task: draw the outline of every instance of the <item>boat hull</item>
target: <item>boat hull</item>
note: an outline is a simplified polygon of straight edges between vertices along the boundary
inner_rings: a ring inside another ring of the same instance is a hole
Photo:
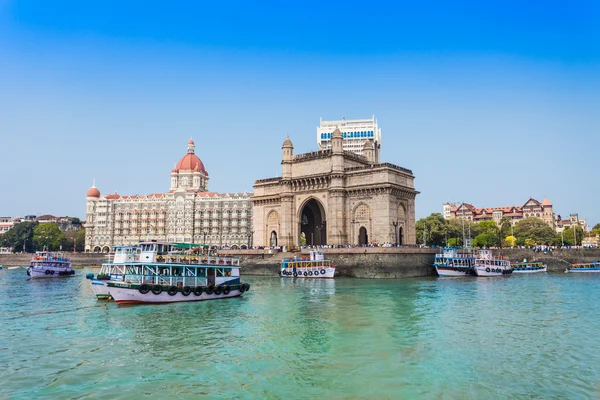
[[[335,268],[329,267],[325,267],[321,268],[300,268],[295,271],[290,268],[285,269],[281,269],[280,276],[286,278],[319,279],[327,279],[334,278],[335,272]]]
[[[61,278],[65,278],[70,277],[75,275],[70,272],[73,271],[70,267],[46,267],[42,268],[32,267],[27,267],[27,273],[30,279],[40,279]]]
[[[600,268],[569,268],[564,272],[575,273],[600,273]]]
[[[193,292],[186,296],[179,292],[174,295],[170,295],[165,291],[157,295],[153,294],[151,291],[145,294],[140,293],[138,288],[112,286],[108,288],[110,296],[114,299],[117,304],[145,304],[168,303],[198,301],[211,300],[238,297],[244,294],[238,289],[232,289],[229,294],[208,294],[204,292],[199,296],[196,296]]]
[[[518,274],[525,274],[536,273],[547,272],[547,266],[542,267],[544,268],[530,269],[513,269],[513,273]]]
[[[90,280],[92,290],[98,300],[108,300],[110,299],[110,295],[108,289],[108,287],[105,281],[94,278]]]
[[[443,277],[462,277],[471,276],[473,275],[472,271],[474,270],[470,269],[463,269],[459,270],[455,268],[451,267],[446,267],[434,265],[435,268],[438,275],[438,276]]]
[[[512,274],[513,270],[512,269],[502,268],[496,268],[480,266],[475,266],[474,269],[476,275],[479,276],[486,277],[507,276],[511,274]]]

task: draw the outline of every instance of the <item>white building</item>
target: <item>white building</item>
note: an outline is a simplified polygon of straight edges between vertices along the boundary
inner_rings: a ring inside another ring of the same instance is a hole
[[[351,151],[362,156],[365,142],[372,141],[374,145],[375,153],[375,162],[379,163],[380,156],[381,134],[381,129],[379,128],[377,120],[373,116],[371,119],[347,120],[343,117],[342,120],[334,121],[324,121],[321,119],[319,128],[317,126],[317,142],[321,150],[327,149],[331,149],[331,135],[337,127],[342,131],[343,142],[343,150],[347,151]]]
[[[7,231],[11,229],[14,224],[14,222],[13,218],[9,217],[0,217],[0,235],[1,235],[7,232]]]
[[[198,243],[205,243],[215,247],[245,248],[252,245],[252,205],[250,201],[251,193],[232,193],[220,194],[208,191],[209,176],[202,162],[195,153],[194,141],[189,140],[187,154],[183,156],[171,173],[170,192],[145,195],[122,196],[116,193],[104,195],[94,186],[88,190],[86,205],[86,237],[85,252],[109,252],[113,245],[133,245],[142,240],[154,239],[173,242]]]

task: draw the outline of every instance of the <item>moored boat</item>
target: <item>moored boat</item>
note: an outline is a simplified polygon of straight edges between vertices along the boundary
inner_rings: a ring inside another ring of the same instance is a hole
[[[479,250],[477,258],[474,263],[474,270],[476,275],[485,277],[496,276],[504,276],[512,274],[513,270],[511,267],[510,261],[498,257],[494,257],[491,250]]]
[[[566,272],[571,272],[576,273],[589,272],[596,273],[600,272],[600,262],[598,261],[593,261],[595,262],[587,263],[575,263],[571,264],[571,266],[564,271]]]
[[[140,246],[113,246],[114,254],[108,255],[108,259],[106,263],[103,263],[99,273],[94,277],[93,273],[87,274],[85,278],[90,279],[91,286],[95,295],[98,300],[106,300],[110,299],[107,283],[111,279],[119,281],[122,281],[125,270],[124,264],[128,262],[130,263],[139,261]]]
[[[121,264],[123,273],[119,274],[111,273],[110,278],[106,283],[110,296],[119,304],[152,303],[164,303],[208,300],[235,297],[241,296],[250,289],[250,284],[240,282],[240,260],[236,257],[225,257],[214,255],[193,254],[190,250],[193,245],[151,241],[140,243],[140,253],[136,261],[127,261]],[[189,252],[182,251],[189,246]]]
[[[27,275],[32,279],[67,277],[72,276],[76,273],[71,267],[71,263],[70,258],[66,257],[63,253],[44,251],[36,252],[36,253],[32,258],[30,265],[27,269]]]
[[[448,247],[443,249],[443,252],[435,255],[434,264],[433,264],[439,277],[462,277],[472,275],[474,275],[474,265],[475,257],[471,252],[459,253],[458,249]]]
[[[525,259],[523,262],[511,263],[511,267],[514,273],[532,273],[547,272],[547,265],[541,262],[527,262]]]
[[[286,258],[281,262],[280,269],[280,277],[286,277],[311,278],[333,278],[335,273],[335,267],[329,259],[325,259],[323,253],[317,250],[311,250],[309,256],[300,258],[296,257],[292,259]]]

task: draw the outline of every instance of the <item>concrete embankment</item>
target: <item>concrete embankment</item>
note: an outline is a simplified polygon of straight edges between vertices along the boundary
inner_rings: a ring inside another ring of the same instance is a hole
[[[336,275],[361,278],[377,278],[381,279],[417,277],[435,275],[435,271],[432,265],[437,249],[403,248],[344,248],[342,249],[324,249],[327,258],[331,259],[337,267]],[[572,262],[589,262],[600,260],[600,249],[567,249],[544,253],[526,249],[501,249],[494,252],[513,261],[521,261],[525,258],[529,261],[540,261],[548,264],[548,272],[563,272]],[[241,257],[243,274],[254,275],[274,276],[278,275],[281,260],[286,257],[290,258],[295,257],[308,256],[308,250],[293,253],[289,252],[285,253],[268,250],[246,250],[221,252],[221,253]],[[71,256],[73,265],[98,266],[106,259],[105,255],[99,254],[75,254]],[[28,265],[32,254],[13,254],[11,255],[0,255],[0,265],[9,266],[15,266]]]

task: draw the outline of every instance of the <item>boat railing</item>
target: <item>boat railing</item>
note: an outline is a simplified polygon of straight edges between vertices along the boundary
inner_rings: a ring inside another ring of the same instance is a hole
[[[331,267],[331,261],[327,260],[319,261],[302,261],[299,260],[295,261],[288,261],[283,263],[282,266],[283,269],[304,268],[312,268]]]
[[[191,255],[171,254],[161,255],[159,254],[156,259],[157,263],[174,264],[203,265],[235,266],[240,266],[240,259],[236,257],[218,256]]]
[[[206,277],[185,276],[155,275],[131,274],[124,275],[124,281],[130,284],[142,284],[166,286],[175,286],[179,287],[188,286],[207,286],[208,281]]]
[[[34,256],[31,261],[49,261],[66,262],[70,262],[70,258],[59,256]]]

